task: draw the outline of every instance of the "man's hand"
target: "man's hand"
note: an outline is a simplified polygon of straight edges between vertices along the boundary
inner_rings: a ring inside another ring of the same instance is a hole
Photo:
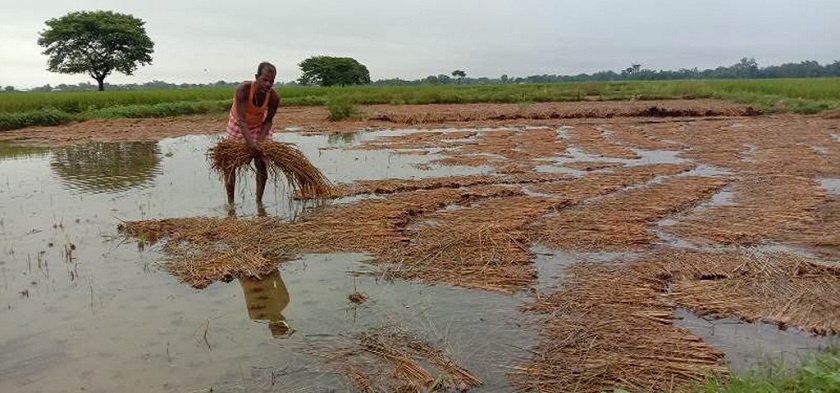
[[[263,154],[257,143],[252,140],[252,141],[247,142],[248,148],[251,155],[256,158],[261,157],[262,157]]]
[[[271,122],[267,122],[262,124],[259,135],[260,135],[261,140],[262,138],[263,140],[267,138],[268,134],[272,127],[272,123]]]

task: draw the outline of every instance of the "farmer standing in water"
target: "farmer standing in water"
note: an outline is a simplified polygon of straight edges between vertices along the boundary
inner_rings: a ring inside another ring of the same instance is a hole
[[[237,87],[234,96],[227,128],[227,138],[233,140],[244,139],[252,154],[257,173],[256,200],[258,205],[262,205],[262,200],[268,175],[266,165],[262,158],[262,153],[256,142],[271,140],[273,119],[279,106],[280,98],[273,88],[276,72],[275,66],[267,62],[262,62],[258,66],[254,81],[244,82]],[[231,170],[225,174],[225,184],[228,203],[233,206],[234,199],[236,175],[235,170]]]

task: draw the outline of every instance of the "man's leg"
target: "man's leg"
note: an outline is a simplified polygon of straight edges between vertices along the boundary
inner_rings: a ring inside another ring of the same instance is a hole
[[[227,197],[228,204],[233,205],[234,201],[235,192],[236,170],[232,169],[225,172],[225,185]]]
[[[257,172],[256,177],[257,182],[256,191],[256,201],[261,204],[267,180],[268,175],[266,166],[263,159],[260,157],[255,157],[254,161]]]

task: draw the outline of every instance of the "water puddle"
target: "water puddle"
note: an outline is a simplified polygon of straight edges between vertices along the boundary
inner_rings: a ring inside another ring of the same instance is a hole
[[[724,352],[729,366],[736,372],[742,371],[752,368],[761,361],[771,359],[782,362],[789,367],[797,366],[806,355],[813,354],[822,349],[840,344],[840,337],[824,337],[814,336],[795,329],[780,330],[777,326],[760,322],[756,323],[747,323],[733,318],[719,319],[708,319],[700,317],[683,308],[678,308],[675,312],[674,326],[688,329],[692,333],[702,338],[708,343]]]
[[[831,150],[825,147],[821,146],[817,146],[809,145],[810,148],[815,152],[820,155],[829,156],[832,154]]]
[[[222,182],[208,170],[206,152],[219,136],[190,136],[153,142],[88,144],[71,147],[27,148],[0,143],[0,330],[3,334],[0,351],[13,355],[0,357],[0,391],[33,392],[83,389],[89,392],[136,391],[258,391],[287,388],[348,391],[345,379],[318,360],[302,352],[327,348],[325,341],[352,343],[358,333],[393,324],[426,338],[434,347],[444,349],[486,383],[476,391],[513,391],[506,376],[513,361],[530,356],[524,349],[535,345],[536,333],[519,310],[525,295],[502,295],[441,285],[378,281],[370,276],[353,277],[346,272],[369,269],[362,255],[309,255],[283,265],[268,284],[236,281],[212,285],[201,292],[190,288],[155,266],[163,257],[155,251],[142,251],[135,240],[122,238],[115,229],[121,220],[228,215]],[[444,167],[421,171],[411,165],[432,160],[432,156],[394,155],[387,151],[321,150],[323,146],[359,143],[354,139],[281,133],[275,138],[295,144],[333,181],[470,174],[469,169]],[[288,191],[281,185],[266,189],[265,206],[267,214],[292,220],[310,204],[289,199]],[[249,216],[257,214],[251,175],[237,186],[236,215]],[[355,287],[370,299],[359,306],[347,300]],[[348,197],[329,203],[347,203],[367,197]]]
[[[751,163],[758,162],[755,158],[755,154],[759,148],[755,145],[751,144],[744,144],[743,146],[748,150],[742,151],[739,155],[740,159],[745,162]]]
[[[722,168],[717,167],[705,164],[701,164],[693,169],[687,172],[682,173],[676,176],[689,176],[712,177],[724,177],[732,174],[731,172]]]
[[[628,252],[587,252],[560,250],[556,250],[540,245],[531,246],[531,251],[535,256],[533,261],[537,270],[537,288],[541,290],[554,289],[562,285],[566,269],[577,263],[633,262],[638,256],[638,253]]]
[[[818,180],[823,188],[831,195],[840,195],[840,178],[820,178]]]
[[[557,134],[559,139],[563,140],[567,140],[571,138],[570,131],[574,128],[570,126],[562,126],[557,129]]]
[[[215,284],[202,291],[192,290],[162,274],[128,274],[96,289],[89,309],[86,296],[39,296],[37,301],[14,306],[1,322],[6,340],[0,349],[18,356],[0,359],[0,387],[5,391],[56,391],[71,385],[90,391],[187,391],[224,387],[250,391],[255,386],[313,386],[315,379],[318,386],[341,391],[349,390],[344,378],[314,357],[306,355],[310,351],[330,351],[335,343],[353,343],[358,334],[394,324],[444,350],[486,383],[476,391],[513,390],[506,377],[509,367],[528,353],[521,349],[535,345],[536,334],[517,310],[524,298],[442,286],[429,286],[403,282],[387,283],[365,275],[355,277],[347,272],[371,269],[363,263],[364,254],[308,255],[285,265],[262,280],[238,280],[225,284]],[[360,306],[349,301],[347,297],[357,290],[369,299]],[[123,261],[123,271],[131,271],[131,262]],[[145,255],[156,260],[159,255]]]
[[[569,146],[566,150],[566,155],[551,159],[555,165],[561,166],[564,164],[575,162],[596,162],[619,163],[626,166],[635,166],[657,164],[680,164],[688,162],[686,159],[679,157],[680,151],[662,150],[653,150],[631,149],[641,158],[635,159],[627,159],[611,157],[605,157],[597,155],[589,154],[574,146]]]

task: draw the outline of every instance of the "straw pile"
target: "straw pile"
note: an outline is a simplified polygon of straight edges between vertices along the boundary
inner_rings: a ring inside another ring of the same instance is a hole
[[[360,334],[352,345],[336,348],[332,347],[327,349],[313,348],[305,352],[323,358],[329,367],[345,375],[351,384],[361,392],[427,392],[456,390],[463,391],[482,384],[481,379],[469,371],[442,350],[436,348],[416,335],[398,327],[385,327]]]
[[[505,161],[505,158],[488,155],[476,154],[469,154],[467,155],[448,156],[443,158],[433,160],[432,163],[444,166],[468,166],[472,167],[488,165],[489,166],[494,166]]]
[[[668,280],[673,283],[671,298],[700,314],[718,317],[738,317],[747,321],[762,321],[777,324],[781,327],[792,326],[817,334],[840,334],[840,265],[825,265],[797,254],[779,252],[775,253],[762,253],[742,251],[705,252],[681,250],[669,250],[648,258],[661,271],[648,273]]]
[[[259,142],[259,147],[262,152],[263,159],[269,171],[275,179],[279,179],[282,174],[291,186],[293,190],[308,198],[317,198],[328,194],[330,189],[330,182],[316,167],[312,165],[302,152],[288,144],[272,141]],[[255,170],[250,164],[253,158],[245,142],[223,139],[215,146],[209,149],[208,156],[211,164],[211,168],[222,176],[233,171]]]
[[[217,280],[229,280],[235,277],[256,276],[270,272],[277,264],[299,253],[316,252],[368,252],[379,256],[405,245],[411,240],[406,228],[423,215],[453,205],[466,206],[484,199],[520,196],[523,191],[501,186],[477,186],[460,189],[423,190],[400,194],[386,200],[364,200],[348,205],[332,206],[317,210],[295,222],[281,222],[272,218],[239,219],[235,218],[188,218],[126,222],[119,227],[122,232],[145,241],[165,241],[163,250],[169,255],[163,266],[181,280],[195,287],[202,288]]]
[[[604,157],[611,157],[629,159],[637,159],[641,157],[631,149],[627,147],[612,142],[607,139],[603,131],[590,126],[578,126],[569,128],[569,140],[571,144],[589,154]]]
[[[680,150],[680,144],[674,142],[658,139],[647,130],[647,125],[641,125],[627,126],[619,124],[611,124],[608,126],[611,139],[622,145],[629,146],[640,149],[649,150]]]
[[[571,179],[554,183],[548,183],[528,187],[533,191],[538,193],[559,195],[577,201],[617,191],[623,188],[648,182],[659,176],[671,176],[694,169],[692,165],[680,164],[653,164],[628,167],[619,167],[607,172],[592,173],[580,178]]]
[[[621,250],[628,247],[650,245],[656,237],[647,229],[655,221],[695,205],[709,198],[727,183],[724,179],[686,176],[673,178],[648,186],[609,195],[592,202],[561,211],[556,215],[544,218],[531,227],[533,239],[552,247],[585,250]]]
[[[829,120],[791,116],[787,117],[744,119],[729,119],[698,122],[689,122],[645,124],[644,133],[655,140],[684,145],[683,157],[722,167],[765,174],[787,174],[808,177],[840,175],[840,148],[832,138],[832,130],[837,124]],[[623,138],[618,133],[614,137]]]
[[[536,275],[531,261],[533,257],[530,247],[531,243],[524,230],[527,224],[549,211],[561,208],[567,204],[565,200],[522,196],[488,200],[462,209],[440,212],[425,216],[425,220],[412,230],[412,241],[403,248],[395,249],[383,259],[391,264],[386,275],[408,280],[419,280],[448,283],[460,286],[506,292],[524,289],[533,282]]]
[[[620,388],[630,391],[653,391],[686,392],[705,377],[712,374],[725,375],[727,368],[722,364],[723,353],[704,343],[702,339],[672,325],[674,306],[661,292],[662,283],[623,264],[576,264],[570,268],[560,291],[538,296],[539,300],[527,309],[550,316],[542,324],[539,343],[530,363],[518,368],[512,376],[522,389],[543,392],[602,392]]]
[[[456,149],[449,149],[440,153],[446,157],[432,162],[441,165],[493,165],[500,173],[517,173],[530,172],[535,166],[546,164],[540,158],[557,156],[565,153],[567,146],[566,141],[559,139],[556,129],[539,129],[505,130],[483,131],[474,139],[473,143],[463,145]]]
[[[779,145],[763,148],[757,148],[751,156],[752,160],[745,165],[745,169],[757,172],[775,174],[787,174],[808,177],[831,177],[840,175],[840,166],[837,161],[833,162],[826,156],[810,145],[802,144],[791,144],[784,141],[777,141]],[[840,156],[835,156],[836,160]]]
[[[676,101],[596,101],[605,97],[596,97],[592,100],[581,102],[519,104],[463,104],[455,106],[445,105],[424,105],[420,107],[390,107],[372,114],[368,119],[372,121],[388,122],[400,124],[443,124],[457,122],[537,120],[630,117],[671,117],[732,116],[754,116],[759,113],[750,106],[736,105],[704,100]]]
[[[181,281],[197,288],[203,288],[215,281],[228,281],[236,277],[259,277],[272,271],[278,263],[288,259],[287,249],[272,240],[272,234],[282,229],[284,224],[274,219],[264,217],[248,219],[226,218],[199,218],[188,218],[138,221],[124,223],[118,228],[124,233],[148,242],[165,241],[164,250],[169,256],[162,265]]]
[[[814,212],[816,219],[805,228],[800,230],[790,231],[783,236],[784,239],[798,243],[804,243],[808,245],[830,253],[836,258],[840,258],[840,198],[834,197],[829,199],[823,204],[818,207]]]
[[[411,240],[406,228],[424,215],[449,206],[465,206],[483,199],[522,195],[522,191],[511,188],[491,185],[456,189],[443,188],[432,190],[422,190],[398,194],[386,199],[364,200],[352,204],[331,206],[318,210],[298,221],[290,224],[274,236],[275,241],[286,245],[290,248],[302,252],[367,252],[378,254],[401,247]]]
[[[785,175],[769,175],[765,176],[752,176],[734,184],[735,197],[732,205],[714,206],[699,210],[690,215],[668,231],[678,235],[694,239],[705,239],[724,244],[755,244],[781,238],[784,234],[805,230],[816,218],[817,209],[826,199],[826,192],[814,181],[807,178]]]
[[[459,188],[479,185],[502,184],[522,184],[548,182],[556,181],[568,178],[568,175],[559,173],[530,173],[514,176],[474,175],[440,177],[436,178],[405,179],[362,180],[351,183],[335,184],[326,198],[337,198],[371,193],[376,194],[390,194],[420,190],[429,190],[443,188]],[[303,197],[296,194],[295,198]]]
[[[388,136],[366,141],[361,144],[360,148],[367,150],[394,149],[415,149],[446,148],[454,145],[470,143],[466,141],[474,137],[478,134],[476,131],[421,131],[400,135]]]
[[[611,168],[623,166],[623,164],[617,162],[595,161],[577,161],[575,162],[563,163],[562,166],[572,169],[583,171],[592,171]]]

